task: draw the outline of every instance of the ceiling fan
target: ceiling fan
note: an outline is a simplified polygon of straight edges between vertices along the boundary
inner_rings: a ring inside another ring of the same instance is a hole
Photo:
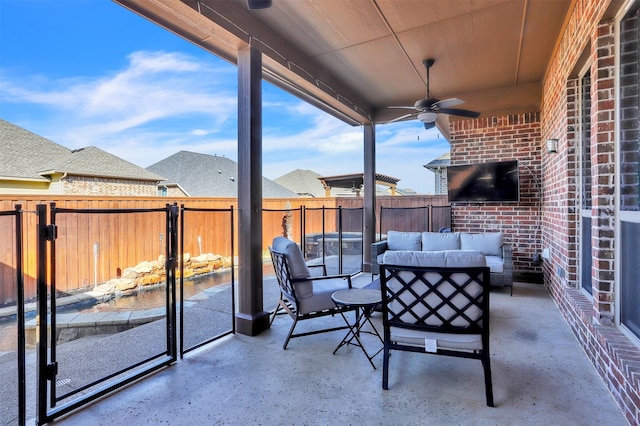
[[[387,108],[414,109],[414,112],[398,117],[388,122],[389,123],[415,117],[419,119],[424,125],[425,129],[430,129],[434,127],[438,114],[446,114],[472,118],[478,118],[480,113],[468,110],[453,108],[452,107],[465,103],[463,100],[456,98],[451,98],[443,100],[439,100],[431,97],[429,86],[429,71],[431,67],[435,63],[435,59],[426,59],[422,61],[426,69],[426,98],[416,101],[414,106],[390,106]]]

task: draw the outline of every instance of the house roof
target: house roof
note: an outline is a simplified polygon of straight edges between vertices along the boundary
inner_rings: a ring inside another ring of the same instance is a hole
[[[436,159],[422,166],[432,171],[434,171],[443,167],[448,167],[450,164],[450,152],[447,152]]]
[[[273,181],[302,196],[321,197],[325,197],[326,193],[323,185],[319,179],[321,175],[311,170],[296,169],[275,179]]]
[[[167,185],[178,184],[192,197],[237,197],[238,185],[238,166],[236,162],[228,158],[215,155],[204,154],[187,151],[180,151],[148,167],[147,170],[160,174],[168,178]],[[263,198],[297,198],[298,194],[270,180],[263,177]]]
[[[330,185],[330,195],[334,197],[348,195],[352,195],[352,188],[361,188],[363,184],[363,174],[361,173],[326,177],[311,170],[296,169],[273,180],[283,186],[295,192],[301,196],[322,197],[326,197],[326,190],[323,181]],[[376,174],[377,184],[394,185],[400,180],[389,176],[381,174]],[[398,190],[398,193],[404,195],[415,194],[415,191],[408,189],[403,190]],[[375,191],[380,195],[387,195],[387,188]]]
[[[52,159],[60,158],[69,155],[70,150],[56,143],[28,131],[4,120],[0,119],[0,178],[5,179],[9,178],[22,180],[41,181],[46,182],[50,180],[38,173],[51,164]]]
[[[155,174],[107,152],[93,146],[72,150],[26,130],[9,122],[0,119],[0,179],[7,179],[35,181],[49,181],[48,175],[66,173],[76,175],[147,181],[160,181],[165,180],[162,176]]]

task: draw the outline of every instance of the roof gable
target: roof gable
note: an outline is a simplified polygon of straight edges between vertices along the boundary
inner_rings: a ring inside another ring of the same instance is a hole
[[[236,162],[228,158],[215,155],[204,154],[187,151],[180,151],[148,167],[149,171],[160,174],[168,178],[167,184],[178,184],[190,195],[196,197],[237,197],[238,187],[238,166]],[[298,198],[297,194],[278,184],[263,177],[263,198]]]
[[[49,181],[45,175],[56,173],[65,173],[77,175],[148,181],[162,181],[164,178],[96,147],[92,146],[75,150],[71,150],[67,148],[6,121],[0,119],[0,177],[42,181]]]
[[[40,175],[39,171],[50,166],[52,162],[69,155],[71,150],[47,139],[37,135],[4,120],[0,119],[0,177],[26,179],[30,180],[49,181],[44,177]]]
[[[40,174],[48,174],[54,172],[61,172],[76,175],[150,181],[162,181],[167,179],[163,177],[131,163],[121,158],[93,146],[92,146],[71,151],[70,154],[60,158],[56,161],[50,163],[48,169],[44,170],[40,170]]]

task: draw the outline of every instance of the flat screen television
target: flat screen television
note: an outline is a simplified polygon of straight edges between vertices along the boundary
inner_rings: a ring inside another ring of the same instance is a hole
[[[449,166],[447,169],[448,191],[449,202],[519,202],[519,185],[518,162],[514,161],[494,162]]]

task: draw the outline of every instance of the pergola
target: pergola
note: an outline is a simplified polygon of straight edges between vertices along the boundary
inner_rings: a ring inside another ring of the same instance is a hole
[[[331,197],[331,188],[340,188],[349,189],[357,195],[359,195],[364,184],[364,173],[357,173],[355,174],[351,174],[322,177],[318,178],[324,186],[326,192],[326,196]],[[375,178],[376,185],[388,186],[391,190],[391,195],[396,195],[396,189],[399,179],[385,175],[376,173]]]
[[[245,0],[114,0],[135,12],[238,66],[239,89],[238,98],[239,225],[245,230],[239,240],[239,299],[237,323],[239,333],[255,335],[268,327],[268,314],[262,307],[262,252],[255,247],[261,247],[262,224],[260,191],[262,138],[261,102],[261,79],[266,80],[350,124],[363,127],[364,162],[364,243],[366,247],[375,239],[375,125],[406,115],[407,109],[389,109],[395,105],[411,105],[426,96],[424,59],[436,59],[430,75],[430,93],[438,99],[459,98],[465,101],[464,108],[489,116],[540,111],[543,80],[568,15],[575,5],[573,0],[534,1],[490,0],[416,0],[412,1],[374,0],[339,1],[273,0],[271,8],[250,9]],[[458,117],[439,114],[435,124],[448,139],[449,121]],[[370,262],[365,251],[364,266]]]

